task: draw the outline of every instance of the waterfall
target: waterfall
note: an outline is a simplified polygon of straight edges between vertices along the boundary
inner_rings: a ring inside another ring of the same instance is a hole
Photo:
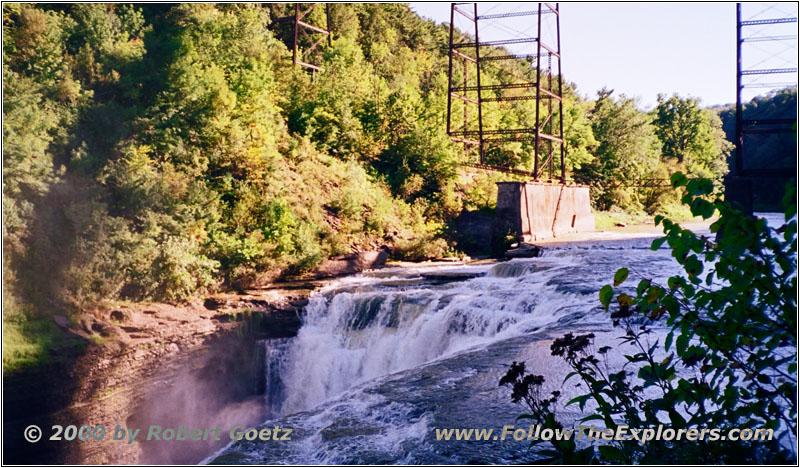
[[[259,351],[256,358],[256,367],[260,373],[256,381],[256,393],[263,393],[268,416],[273,417],[280,415],[282,406],[285,396],[285,389],[281,375],[285,366],[287,350],[291,344],[294,338],[279,338],[275,339],[258,340],[257,344]]]
[[[303,325],[294,339],[263,342],[262,387],[272,415],[263,427],[296,427],[291,444],[239,441],[211,460],[251,464],[465,464],[478,461],[489,464],[515,464],[528,457],[528,443],[482,444],[462,441],[432,442],[435,427],[473,427],[500,428],[513,422],[521,409],[509,400],[508,389],[497,386],[511,361],[526,361],[530,371],[548,376],[548,390],[555,390],[570,369],[561,360],[550,355],[550,340],[568,331],[597,333],[597,346],[619,346],[618,334],[599,302],[597,293],[624,262],[633,273],[661,282],[682,271],[666,249],[651,251],[649,238],[597,244],[577,244],[550,247],[545,256],[490,264],[452,265],[419,265],[412,267],[390,268],[339,279],[313,294],[303,313]],[[562,395],[565,402],[578,394],[569,384]],[[570,409],[567,417],[581,417],[579,411]],[[635,288],[634,277],[622,288]]]
[[[558,293],[545,282],[552,276],[541,273],[549,268],[537,268],[527,262],[512,266],[483,266],[482,277],[443,285],[416,285],[411,288],[398,287],[398,278],[361,278],[350,284],[334,286],[313,296],[307,307],[303,326],[294,340],[280,351],[280,379],[283,386],[276,394],[284,397],[281,414],[286,414],[309,409],[363,382],[413,367],[470,348],[517,335],[559,319],[559,311],[585,300],[570,294]]]

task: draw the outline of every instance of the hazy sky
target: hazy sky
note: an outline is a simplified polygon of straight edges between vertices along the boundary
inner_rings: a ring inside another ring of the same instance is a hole
[[[736,62],[736,3],[703,3],[697,2],[675,3],[560,3],[561,21],[562,63],[565,78],[577,84],[578,91],[583,95],[594,99],[598,90],[605,86],[620,93],[640,98],[640,107],[649,108],[655,105],[658,92],[700,98],[703,106],[708,106],[735,102]],[[535,15],[503,22],[499,28],[480,23],[481,41],[511,36],[500,37],[504,32],[513,35],[514,31],[535,36]],[[450,4],[442,2],[410,3],[412,9],[422,16],[441,23],[449,22]],[[479,14],[508,12],[517,9],[529,10],[536,7],[537,3],[517,4],[502,4],[485,2],[478,5]],[[782,4],[778,10],[768,8],[760,17],[776,17],[785,12],[797,14],[797,4]],[[796,68],[797,49],[795,40],[790,46],[790,59]],[[761,13],[757,4],[749,4],[752,16]],[[459,28],[475,27],[468,22],[455,22]],[[797,75],[782,78],[797,82]],[[790,29],[797,33],[796,22]],[[781,45],[785,60],[786,46]]]

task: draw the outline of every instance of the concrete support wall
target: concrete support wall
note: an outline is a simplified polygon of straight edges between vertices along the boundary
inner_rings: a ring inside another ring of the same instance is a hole
[[[589,187],[584,186],[552,184],[533,182],[499,182],[494,231],[494,236],[505,236],[510,233],[520,241],[527,242],[556,237],[569,233],[594,231],[594,217],[590,209]]]

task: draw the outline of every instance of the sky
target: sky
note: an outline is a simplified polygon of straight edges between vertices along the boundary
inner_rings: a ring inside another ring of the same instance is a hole
[[[713,3],[696,2],[672,3],[560,2],[562,65],[565,79],[576,84],[580,95],[593,99],[601,88],[613,89],[616,93],[638,98],[639,108],[650,109],[656,105],[658,94],[689,96],[700,99],[702,106],[729,104],[736,100],[736,3],[721,2]],[[787,66],[797,67],[797,39],[787,44],[749,43],[743,55],[746,69],[748,61],[756,68]],[[536,16],[528,16],[514,19],[481,21],[479,32],[481,41],[514,37],[511,30],[536,36]],[[411,2],[410,7],[422,16],[444,24],[450,21],[450,2]],[[744,19],[778,17],[787,12],[797,17],[797,4],[788,3],[764,10],[757,4],[745,5]],[[483,2],[478,5],[478,15],[536,8],[537,3],[522,4]],[[745,35],[775,35],[774,28],[747,31]],[[797,35],[797,23],[780,26],[782,35],[788,26],[789,34]],[[474,27],[470,21],[456,21],[458,28]],[[765,90],[746,90],[745,100]],[[795,74],[781,77],[783,81],[798,81]],[[783,64],[788,59],[793,65]],[[767,46],[780,48],[766,50]]]

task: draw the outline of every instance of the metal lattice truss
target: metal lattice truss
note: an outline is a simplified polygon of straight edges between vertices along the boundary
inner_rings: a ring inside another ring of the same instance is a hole
[[[795,133],[793,126],[797,119],[779,118],[743,118],[742,97],[744,91],[749,88],[762,88],[778,89],[797,84],[797,34],[782,34],[785,32],[796,31],[797,16],[788,16],[778,7],[783,4],[747,4],[756,8],[756,12],[744,17],[741,3],[737,3],[737,78],[735,175],[746,176],[761,176],[784,175],[795,171],[791,168],[778,168],[744,169],[743,150],[746,134]],[[770,49],[768,45],[778,46]]]
[[[331,45],[331,32],[330,9],[329,4],[325,3],[325,27],[310,24],[310,16],[318,4],[316,3],[307,4],[295,3],[294,8],[294,15],[278,19],[279,22],[292,22],[294,26],[293,31],[292,60],[294,65],[298,65],[315,71],[325,71],[321,66],[307,62],[306,58],[324,42],[326,41],[329,48]],[[299,41],[304,38],[310,39],[310,45],[301,50]]]
[[[479,15],[477,3],[451,3],[451,12],[449,51],[449,76],[447,132],[453,140],[478,149],[480,162],[473,166],[520,174],[519,170],[486,164],[485,153],[487,145],[511,142],[534,142],[534,171],[523,173],[538,180],[546,171],[554,179],[556,161],[560,158],[560,181],[565,184],[565,152],[563,134],[562,87],[559,12],[558,4],[542,3],[524,11]],[[484,103],[523,101],[535,101],[535,119],[526,126],[487,128]],[[490,20],[525,17],[536,17],[537,33],[535,37],[518,37],[504,40],[480,41],[479,26]],[[501,84],[485,84],[480,80],[483,65],[505,60],[528,60],[535,69],[535,81],[519,82],[515,76],[501,77]],[[474,27],[474,37],[464,37],[454,26],[456,15],[467,19]],[[549,44],[543,39],[542,26],[548,20],[555,26],[555,44]],[[454,100],[462,101],[463,115],[454,117]],[[518,48],[527,47],[522,53],[498,53],[513,45]],[[470,109],[477,110],[477,118],[470,119]],[[470,83],[469,76],[474,76],[474,83]]]

